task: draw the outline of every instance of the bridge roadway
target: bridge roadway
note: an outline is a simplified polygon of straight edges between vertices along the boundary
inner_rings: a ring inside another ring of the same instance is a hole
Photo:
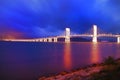
[[[29,42],[57,42],[59,38],[65,38],[65,42],[70,42],[70,38],[75,37],[92,37],[92,39],[93,37],[92,42],[96,43],[97,42],[97,38],[100,37],[116,37],[117,38],[117,42],[120,43],[120,35],[108,34],[101,34],[97,33],[97,25],[93,25],[93,30],[92,34],[82,34],[70,35],[70,28],[66,28],[65,31],[65,35],[64,36],[60,36],[48,37],[43,38],[31,39],[4,39],[4,41],[16,41]]]
[[[21,41],[26,42],[58,42],[56,41],[60,38],[65,38],[67,36],[56,36],[54,37],[47,37],[43,38],[29,39],[4,39],[4,41],[20,41],[23,42]],[[120,37],[120,35],[106,34],[98,34],[97,37],[117,37],[115,38]],[[93,37],[93,35],[87,34],[80,34],[76,35],[71,35],[69,36],[70,38],[75,37]]]
[[[79,35],[71,35],[69,36],[70,38],[75,37],[93,37],[92,33],[91,35],[89,34],[79,34],[81,35],[77,34]],[[107,34],[98,34],[97,37],[120,37],[120,35]],[[55,36],[58,38],[65,38],[65,36]]]

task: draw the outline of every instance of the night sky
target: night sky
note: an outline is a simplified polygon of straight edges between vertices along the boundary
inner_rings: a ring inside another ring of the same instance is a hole
[[[94,24],[98,25],[99,28],[104,31],[110,33],[120,33],[120,0],[0,0],[0,38],[32,38],[45,36],[49,36],[62,35],[66,27],[70,27],[72,32],[75,33],[83,33],[88,31],[92,26]]]

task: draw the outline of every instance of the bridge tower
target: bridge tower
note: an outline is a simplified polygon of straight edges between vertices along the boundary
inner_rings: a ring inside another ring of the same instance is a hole
[[[65,33],[65,42],[68,42],[66,43],[70,42],[70,28],[66,28]]]
[[[117,43],[120,43],[120,37],[117,37]]]
[[[97,25],[93,25],[93,38],[92,42],[97,43]]]

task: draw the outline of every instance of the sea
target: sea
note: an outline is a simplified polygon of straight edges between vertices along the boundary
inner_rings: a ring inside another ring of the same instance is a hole
[[[58,74],[64,71],[68,71],[75,70],[75,69],[96,63],[99,63],[103,61],[109,56],[111,56],[116,59],[119,58],[120,58],[120,44],[119,44],[115,42],[100,42],[96,43],[88,42],[73,42],[69,43],[59,42],[54,43],[54,42],[49,43],[49,42],[8,42],[1,41],[0,44],[0,80],[38,80],[40,77],[45,76],[50,76]]]

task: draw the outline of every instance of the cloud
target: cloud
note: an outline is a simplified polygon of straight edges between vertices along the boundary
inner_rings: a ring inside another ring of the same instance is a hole
[[[1,0],[2,5],[0,5],[0,22],[2,25],[3,26],[7,25],[8,28],[12,28],[17,31],[24,33],[27,36],[32,36],[30,37],[37,36],[35,37],[45,36],[58,35],[63,33],[64,29],[66,26],[71,28],[73,32],[80,33],[78,32],[84,33],[84,31],[86,31],[91,28],[92,25],[95,24],[108,31],[108,32],[112,31],[113,32],[119,32],[120,20],[120,10],[119,12],[120,6],[120,1],[116,0],[89,0],[91,1],[85,0]],[[0,27],[1,31],[3,28],[3,27]],[[115,29],[111,29],[113,28],[113,25]],[[6,31],[5,28],[4,31]]]
[[[52,27],[53,26],[49,26],[44,28],[38,27],[37,26],[32,29],[31,30],[32,34],[31,35],[42,37],[53,36],[64,35],[64,31],[62,30],[57,29]]]

